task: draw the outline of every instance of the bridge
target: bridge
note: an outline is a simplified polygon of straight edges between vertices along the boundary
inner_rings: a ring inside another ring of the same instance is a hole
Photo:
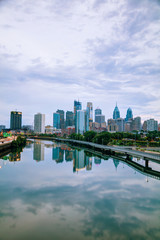
[[[90,142],[75,140],[69,139],[65,139],[55,138],[56,141],[68,142],[73,144],[85,146],[93,148],[99,150],[103,152],[104,151],[108,151],[112,154],[116,152],[122,153],[128,156],[140,157],[141,158],[145,160],[150,160],[155,161],[160,163],[160,155],[151,153],[147,153],[134,150],[133,150],[126,148],[115,146],[117,147],[111,146],[107,146]]]

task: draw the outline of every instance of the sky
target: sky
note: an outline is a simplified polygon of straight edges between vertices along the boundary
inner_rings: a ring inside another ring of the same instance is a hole
[[[106,120],[112,118],[114,108],[117,102],[121,115],[121,117],[125,117],[128,107],[132,108],[134,117],[141,116],[142,121],[153,118],[160,122],[160,0],[40,0],[0,0],[0,121],[0,125],[4,124],[9,128],[10,116],[10,111],[16,110],[22,111],[23,119],[23,125],[29,124],[33,125],[35,113],[40,112],[46,114],[46,125],[52,124],[53,113],[58,109],[69,110],[73,110],[74,99],[82,102],[82,108],[85,109],[88,102],[93,102],[93,106],[94,110],[98,107],[102,109],[102,113],[106,116]]]

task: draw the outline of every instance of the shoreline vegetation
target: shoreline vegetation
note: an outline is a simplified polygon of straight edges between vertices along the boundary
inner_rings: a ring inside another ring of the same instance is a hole
[[[136,133],[138,132],[132,133],[119,132],[113,133],[105,132],[97,133],[93,131],[88,131],[84,133],[84,135],[74,133],[68,136],[60,137],[54,134],[43,134],[28,136],[28,137],[40,139],[45,140],[56,140],[56,138],[67,139],[65,138],[76,140],[91,142],[110,146],[120,146],[124,147],[133,148],[134,150],[146,152],[148,151],[156,154],[160,154],[160,132],[154,131],[155,132],[150,132],[145,135],[142,133]]]

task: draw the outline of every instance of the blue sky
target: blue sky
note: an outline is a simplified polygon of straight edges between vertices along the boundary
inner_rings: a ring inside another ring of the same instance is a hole
[[[0,117],[0,123],[9,126],[10,111],[17,109],[23,113],[23,124],[33,124],[33,118],[35,113],[40,112],[46,114],[46,124],[52,124],[52,113],[58,109],[73,110],[73,103],[74,99],[79,99],[82,103],[84,110],[88,101],[93,102],[94,109],[98,106],[102,109],[107,119],[111,117],[117,101],[121,113],[121,117],[125,117],[128,106],[132,108],[134,117],[140,115],[143,120],[150,118],[154,118],[160,122],[160,1],[156,0],[48,0],[0,0]]]

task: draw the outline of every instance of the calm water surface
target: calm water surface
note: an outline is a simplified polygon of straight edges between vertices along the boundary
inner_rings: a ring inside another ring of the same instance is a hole
[[[78,240],[105,239],[115,239],[120,240],[127,239],[155,239],[160,240],[160,181],[156,179],[146,176],[138,172],[121,162],[110,157],[107,161],[86,153],[82,150],[72,149],[66,145],[62,145],[46,141],[35,141],[34,143],[26,147],[21,154],[10,154],[0,160],[0,240],[26,240],[30,239],[39,240],[53,240],[74,239]]]

